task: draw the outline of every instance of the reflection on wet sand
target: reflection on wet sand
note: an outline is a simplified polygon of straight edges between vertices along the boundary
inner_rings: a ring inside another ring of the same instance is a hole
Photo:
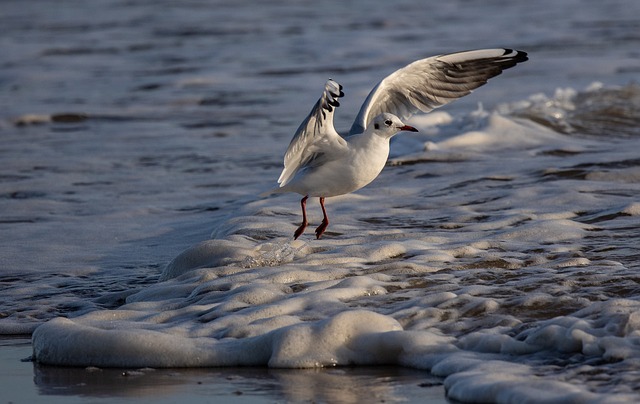
[[[114,369],[57,367],[34,365],[34,381],[40,396],[73,396],[103,398],[151,398],[165,400],[171,397],[214,397],[231,401],[238,399],[246,401],[251,397],[273,400],[292,402],[356,403],[365,402],[445,402],[442,381],[425,371],[393,367],[337,368],[311,369],[219,368],[180,369],[153,369],[149,368],[133,370]]]

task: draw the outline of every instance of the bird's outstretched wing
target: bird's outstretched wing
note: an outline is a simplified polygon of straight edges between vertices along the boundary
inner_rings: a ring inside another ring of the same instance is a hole
[[[333,123],[335,108],[339,106],[338,98],[344,96],[341,85],[332,80],[328,80],[322,95],[311,111],[309,115],[301,124],[290,143],[284,157],[284,168],[278,180],[281,188],[287,184],[294,176],[299,169],[314,163],[323,156],[329,154],[337,156],[341,155],[341,151],[346,151],[347,143],[335,130]]]
[[[485,84],[488,79],[498,75],[504,70],[528,60],[526,52],[509,49],[484,49],[441,55],[418,60],[396,71],[377,84],[369,94],[361,108],[350,130],[350,135],[363,132],[371,120],[380,113],[389,112],[404,120],[419,112],[427,112],[468,94],[475,89]]]

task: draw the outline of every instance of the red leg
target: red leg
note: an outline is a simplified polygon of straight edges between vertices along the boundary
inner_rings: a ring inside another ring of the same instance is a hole
[[[306,202],[308,198],[308,196],[302,197],[301,204],[303,220],[302,223],[297,229],[294,234],[294,240],[298,238],[304,231],[306,228],[308,224],[306,212]]]
[[[320,239],[323,234],[328,226],[329,225],[329,221],[325,207],[324,202],[325,198],[324,197],[320,197],[319,199],[323,214],[323,219],[321,224],[316,230],[316,235],[317,239]]]

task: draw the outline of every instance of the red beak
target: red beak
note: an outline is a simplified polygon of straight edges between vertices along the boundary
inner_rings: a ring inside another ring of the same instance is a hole
[[[399,129],[402,131],[418,132],[418,130],[417,129],[413,127],[408,125],[405,125],[398,128]]]

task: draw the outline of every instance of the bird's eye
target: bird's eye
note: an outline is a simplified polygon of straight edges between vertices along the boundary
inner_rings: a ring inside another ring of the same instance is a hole
[[[392,125],[392,121],[388,119],[389,120],[385,120],[385,122],[384,122],[386,126],[390,126]]]

